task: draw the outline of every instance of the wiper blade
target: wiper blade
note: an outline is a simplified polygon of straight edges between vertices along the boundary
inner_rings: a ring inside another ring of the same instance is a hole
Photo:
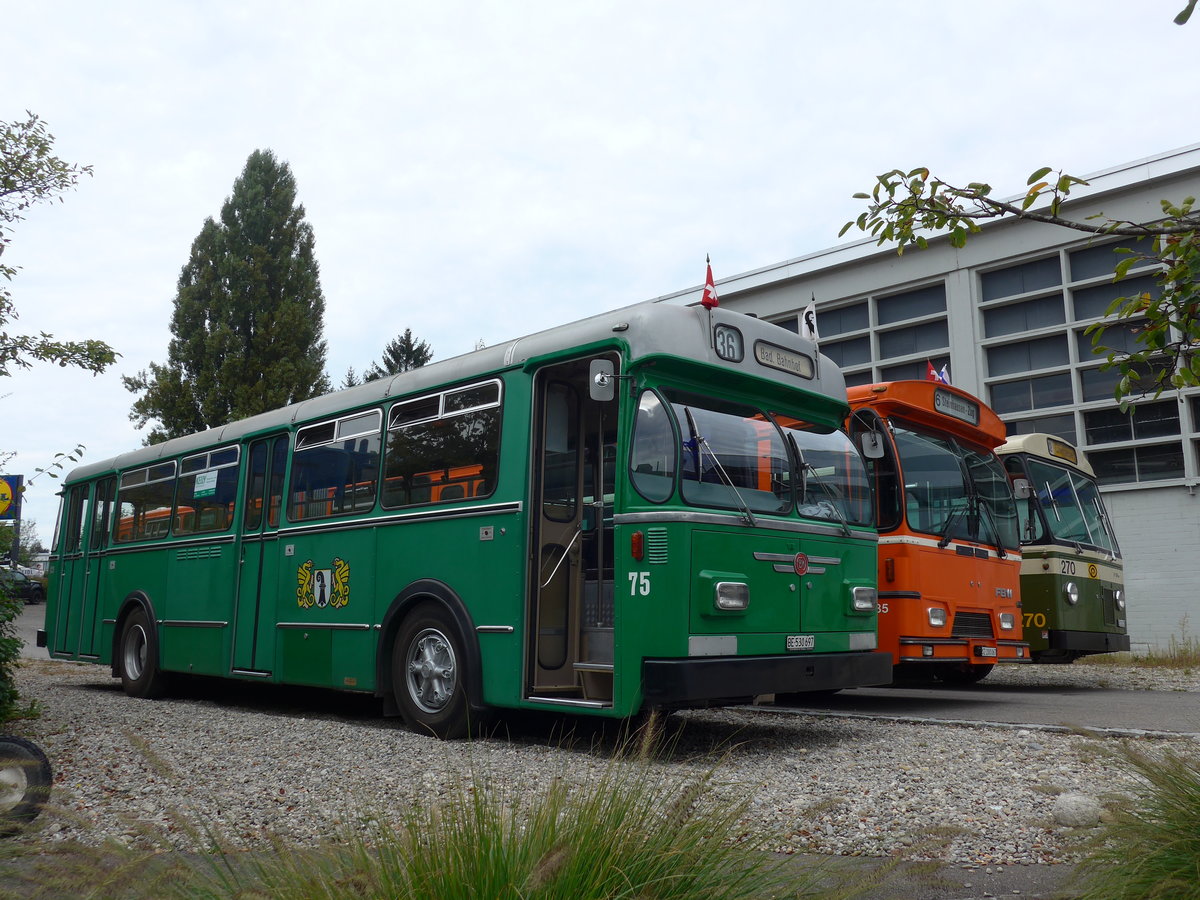
[[[740,507],[743,518],[746,524],[756,526],[756,521],[751,510],[723,466],[718,456],[712,449],[705,438],[700,434],[694,417],[690,407],[684,407],[684,410],[695,455],[697,482],[701,481],[703,473],[701,448],[706,449],[712,458],[714,467],[723,483],[732,491]]]
[[[828,499],[829,505],[838,520],[844,536],[849,537],[851,533],[848,523],[838,504],[837,498],[821,477],[814,466],[806,460],[795,439],[795,434],[789,431],[787,437],[799,464],[802,477],[801,486],[802,496],[806,491],[806,487],[810,477],[819,487]]]

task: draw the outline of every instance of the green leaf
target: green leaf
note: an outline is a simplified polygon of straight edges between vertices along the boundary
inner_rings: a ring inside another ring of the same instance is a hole
[[[1052,167],[1043,167],[1030,175],[1029,179],[1027,181],[1027,185],[1029,185],[1044,178],[1048,173],[1052,171]]]

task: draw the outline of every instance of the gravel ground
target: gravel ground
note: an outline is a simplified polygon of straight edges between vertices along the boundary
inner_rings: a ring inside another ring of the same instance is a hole
[[[140,849],[193,849],[203,842],[196,829],[211,829],[238,846],[256,846],[273,837],[305,845],[333,836],[368,812],[384,816],[417,803],[436,802],[467,778],[488,778],[528,794],[552,778],[593,779],[607,770],[611,740],[583,724],[573,746],[562,737],[563,719],[518,717],[503,737],[450,744],[410,733],[366,699],[259,686],[192,684],[170,700],[142,701],[126,698],[104,667],[27,659],[16,673],[21,695],[40,704],[42,718],[18,724],[18,731],[41,743],[56,768],[52,804],[32,832],[17,839],[31,843],[75,840],[94,845],[109,838]],[[1057,825],[1052,807],[1060,794],[1080,792],[1108,804],[1129,792],[1132,782],[1112,753],[1118,742],[1035,730],[884,722],[820,717],[761,708],[683,713],[668,720],[675,742],[661,769],[664,778],[682,778],[705,771],[721,753],[716,789],[735,799],[752,797],[745,825],[783,853],[899,857],[973,866],[1071,862],[1088,830]],[[1200,673],[1077,664],[999,669],[988,680],[1003,683],[1085,684],[1135,690],[1200,690]],[[1196,751],[1193,739],[1136,738],[1138,747]]]

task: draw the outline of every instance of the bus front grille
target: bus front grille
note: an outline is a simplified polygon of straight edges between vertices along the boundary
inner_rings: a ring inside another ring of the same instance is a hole
[[[952,632],[953,637],[978,638],[993,638],[994,634],[990,615],[983,613],[975,613],[957,612],[954,618]]]

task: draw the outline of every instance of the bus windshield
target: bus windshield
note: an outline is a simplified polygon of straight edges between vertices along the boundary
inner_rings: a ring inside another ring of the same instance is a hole
[[[1078,543],[1085,543],[1115,555],[1119,553],[1114,535],[1105,513],[1096,482],[1081,473],[1071,471],[1036,460],[1030,459],[1029,464],[1031,479],[1049,531],[1057,540]]]
[[[915,530],[936,535],[947,541],[951,539],[969,540],[1015,550],[1019,546],[1016,506],[1003,468],[992,454],[971,448],[948,435],[933,435],[894,423],[893,432],[904,480],[905,502],[909,526]]]
[[[631,459],[631,476],[636,490],[649,500],[664,501],[674,492],[676,472],[683,500],[695,506],[781,514],[794,510],[801,516],[842,523],[871,524],[873,513],[863,462],[847,436],[837,430],[818,428],[791,418],[779,420],[753,407],[680,392],[669,392],[665,405],[655,392],[646,391],[641,398]]]

